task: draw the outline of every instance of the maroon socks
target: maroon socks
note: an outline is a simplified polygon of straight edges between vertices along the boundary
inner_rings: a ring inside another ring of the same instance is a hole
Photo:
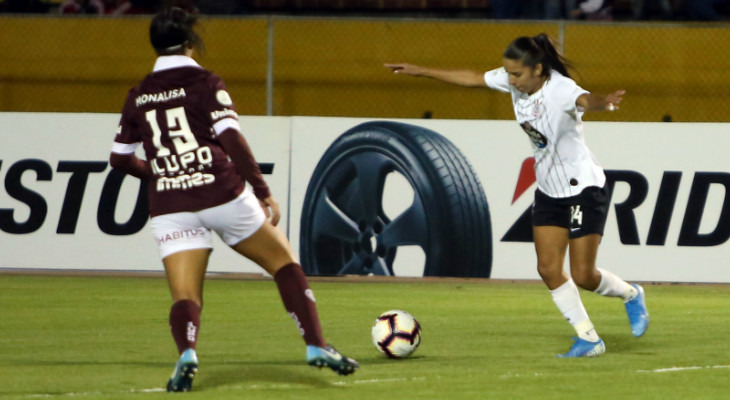
[[[171,307],[169,321],[172,335],[178,348],[179,354],[182,354],[186,349],[190,348],[195,349],[197,341],[200,324],[201,307],[191,300],[181,300],[174,303]]]
[[[296,263],[291,263],[281,268],[274,277],[285,308],[296,324],[306,344],[325,347],[327,344],[322,335],[314,295],[308,284],[300,265]],[[169,321],[172,334],[180,354],[189,348],[195,349],[196,347],[200,323],[201,307],[191,300],[181,300],[174,303],[171,307]]]
[[[294,320],[306,344],[325,347],[327,343],[323,338],[313,293],[308,284],[300,265],[296,263],[292,263],[286,265],[276,272],[274,278],[276,282],[283,302],[286,310]]]

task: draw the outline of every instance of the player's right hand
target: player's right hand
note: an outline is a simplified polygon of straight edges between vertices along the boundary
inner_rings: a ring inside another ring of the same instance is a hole
[[[271,221],[272,225],[277,226],[281,216],[279,204],[273,196],[271,195],[265,199],[259,201],[260,204],[267,218]]]

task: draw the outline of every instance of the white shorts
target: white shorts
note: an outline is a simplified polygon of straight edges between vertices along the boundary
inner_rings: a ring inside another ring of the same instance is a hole
[[[235,199],[222,205],[195,212],[181,212],[156,216],[151,219],[151,227],[157,244],[161,259],[180,251],[213,247],[211,231],[215,231],[226,244],[233,246],[255,233],[264,224],[266,217],[264,212],[249,186],[247,186],[243,193]]]

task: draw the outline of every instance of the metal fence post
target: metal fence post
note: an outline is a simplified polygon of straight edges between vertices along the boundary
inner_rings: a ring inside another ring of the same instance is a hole
[[[273,96],[274,74],[274,25],[273,16],[269,16],[267,27],[267,63],[266,86],[266,116],[273,116]]]

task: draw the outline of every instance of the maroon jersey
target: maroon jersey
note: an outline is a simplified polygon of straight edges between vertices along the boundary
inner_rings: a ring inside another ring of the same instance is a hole
[[[243,191],[244,182],[216,136],[228,128],[239,130],[237,113],[224,84],[218,76],[202,68],[190,58],[183,56],[166,56],[158,58],[154,71],[137,86],[130,90],[123,110],[118,133],[115,139],[115,152],[123,153],[134,150],[133,144],[142,142],[152,174],[149,180],[149,208],[151,216],[187,211],[197,211],[225,203],[235,198]]]

